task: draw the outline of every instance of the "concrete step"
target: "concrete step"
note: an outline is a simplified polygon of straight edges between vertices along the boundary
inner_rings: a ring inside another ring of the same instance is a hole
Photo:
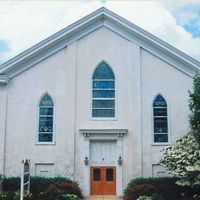
[[[116,195],[92,195],[87,197],[86,196],[85,200],[122,200],[123,198],[115,196]]]

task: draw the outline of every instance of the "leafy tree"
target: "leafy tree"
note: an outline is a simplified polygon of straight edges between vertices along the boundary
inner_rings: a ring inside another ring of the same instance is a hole
[[[193,92],[189,92],[190,99],[189,100],[189,106],[191,111],[190,118],[190,123],[193,134],[194,134],[200,144],[200,74],[197,74],[194,79],[193,86]]]
[[[176,143],[166,148],[164,153],[164,157],[161,159],[160,164],[167,168],[171,173],[173,176],[180,177],[180,179],[177,183],[181,185],[186,185],[191,186],[200,185],[200,145],[192,133],[188,133],[187,135],[180,139],[176,141]]]
[[[191,128],[191,132],[186,135],[181,139],[177,140],[175,144],[170,146],[165,149],[163,158],[160,160],[160,164],[170,171],[173,176],[181,177],[177,183],[181,185],[187,185],[192,186],[200,185],[200,75],[198,74],[194,77],[193,88],[193,92],[189,92],[190,99],[189,100],[189,105],[191,112],[189,119],[190,124]]]

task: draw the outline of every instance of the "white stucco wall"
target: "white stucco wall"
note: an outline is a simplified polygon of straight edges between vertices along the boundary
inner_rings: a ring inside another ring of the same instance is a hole
[[[141,149],[140,104],[140,48],[135,44],[126,40],[104,28],[91,34],[81,40],[77,44],[77,110],[76,134],[77,142],[76,146],[79,147],[76,152],[76,176],[79,183],[83,178],[82,168],[84,167],[83,160],[85,156],[83,152],[84,142],[83,136],[80,134],[79,129],[119,129],[124,128],[128,129],[128,134],[124,138],[123,147],[123,183],[125,187],[130,177],[141,176]],[[116,80],[116,118],[112,120],[96,120],[91,118],[91,99],[92,75],[96,67],[102,60],[106,61],[114,71]]]
[[[73,74],[74,74],[74,61],[75,45],[71,45],[70,47],[63,50],[13,79],[8,86],[8,108],[6,138],[6,160],[5,164],[6,168],[5,175],[19,175],[20,171],[20,163],[23,158],[30,158],[32,163],[32,175],[35,175],[34,167],[35,163],[55,163],[56,175],[72,176],[73,172],[73,153],[74,145],[73,147],[74,129],[74,112],[75,82]],[[56,141],[55,145],[40,145],[36,143],[37,139],[38,123],[38,106],[41,95],[47,91],[51,95],[54,100],[55,106],[55,133]]]
[[[157,57],[151,54],[143,49],[141,49],[141,57],[142,95],[142,119],[143,157],[143,166],[144,176],[152,176],[152,164],[157,164],[162,156],[161,150],[166,146],[153,144],[153,129],[152,106],[154,98],[160,93],[166,99],[168,106],[169,144],[173,143],[179,138],[186,134],[189,129],[188,116],[189,112],[188,101],[189,95],[188,90],[192,90],[192,78],[184,74],[168,64]]]
[[[15,176],[20,175],[20,163],[23,158],[27,158],[31,159],[32,165],[32,175],[35,175],[35,164],[39,163],[54,164],[54,171],[55,175],[71,177],[75,176],[76,181],[80,182],[85,194],[88,195],[89,187],[89,180],[85,180],[84,173],[89,173],[89,168],[84,165],[85,152],[84,149],[90,143],[85,143],[84,136],[80,133],[80,129],[128,129],[128,132],[119,143],[123,148],[123,163],[122,168],[116,168],[122,172],[122,184],[124,189],[131,178],[142,176],[152,176],[152,164],[156,164],[159,160],[161,155],[160,150],[164,147],[152,145],[152,103],[155,96],[160,93],[165,97],[169,106],[170,141],[173,142],[178,138],[185,134],[188,129],[188,91],[192,86],[192,79],[152,54],[140,48],[140,46],[132,42],[125,39],[105,28],[102,28],[71,44],[66,48],[57,53],[11,80],[7,86],[8,87],[6,132],[3,120],[0,121],[1,138],[6,133],[6,149],[5,174]],[[115,119],[109,120],[96,120],[91,118],[92,75],[96,67],[102,60],[106,61],[114,71],[116,80],[116,115]],[[38,126],[38,106],[40,98],[47,90],[54,100],[55,106],[55,144],[49,145],[41,145],[36,143],[36,139]],[[0,96],[4,94],[4,89],[0,88]],[[2,149],[2,146],[0,150],[0,155],[4,155]]]

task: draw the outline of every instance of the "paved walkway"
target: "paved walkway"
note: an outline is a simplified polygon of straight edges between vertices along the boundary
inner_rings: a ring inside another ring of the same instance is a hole
[[[120,198],[114,195],[92,195],[88,197],[87,196],[86,200],[121,200],[124,198]]]

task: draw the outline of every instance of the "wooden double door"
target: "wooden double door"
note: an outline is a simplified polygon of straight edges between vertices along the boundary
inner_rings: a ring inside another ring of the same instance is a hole
[[[91,195],[116,195],[116,167],[112,167],[108,166],[107,167],[103,166],[105,167],[91,167],[91,179],[90,183],[91,189]]]

